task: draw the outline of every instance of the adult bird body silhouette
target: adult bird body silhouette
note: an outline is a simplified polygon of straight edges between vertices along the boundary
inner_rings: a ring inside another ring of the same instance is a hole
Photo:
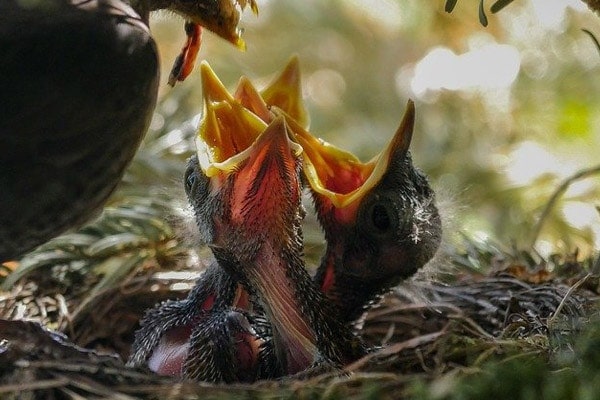
[[[84,222],[100,208],[119,182],[125,168],[132,158],[149,124],[156,101],[159,73],[156,47],[147,27],[130,7],[117,1],[89,1],[85,6],[75,7],[67,1],[51,0],[36,3],[5,0],[0,3],[0,47],[3,53],[0,68],[1,103],[0,112],[0,241],[0,262],[19,256],[68,229]]]
[[[47,0],[41,1],[1,0],[0,8],[0,127],[0,262],[20,257],[37,246],[67,230],[82,224],[100,210],[121,179],[125,169],[132,159],[149,125],[156,102],[159,80],[159,66],[157,49],[148,27],[148,12],[164,8],[178,13],[192,24],[205,26],[236,46],[245,47],[237,28],[241,11],[248,3],[256,13],[256,4],[251,0],[226,0],[215,2],[208,0],[132,0],[130,5],[119,0]],[[186,75],[195,61],[188,55],[184,61]],[[198,43],[190,44],[196,54]]]

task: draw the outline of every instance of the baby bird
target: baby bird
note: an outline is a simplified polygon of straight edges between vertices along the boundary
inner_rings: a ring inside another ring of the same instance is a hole
[[[214,234],[210,227],[214,223],[203,202],[194,197],[203,170],[212,175],[235,174],[239,164],[236,160],[242,156],[276,115],[285,115],[288,134],[303,147],[304,181],[313,195],[327,241],[327,248],[316,276],[317,284],[332,304],[323,307],[335,309],[335,316],[345,324],[358,318],[379,295],[426,263],[436,250],[441,230],[433,194],[424,176],[413,167],[408,153],[414,120],[414,106],[410,102],[405,118],[390,144],[382,154],[368,163],[362,163],[353,155],[314,138],[303,129],[308,125],[308,115],[301,101],[300,78],[297,58],[293,58],[282,74],[260,93],[245,77],[241,79],[234,96],[230,95],[206,63],[201,68],[205,100],[204,116],[198,141],[201,169],[198,159],[191,158],[185,176],[186,192],[194,209],[204,240],[210,242]],[[213,310],[218,315],[233,309],[251,309],[263,313],[255,294],[249,296],[239,283],[245,278],[236,271],[226,275],[216,262],[205,273],[187,299],[179,302],[166,302],[147,314],[137,335],[132,358],[134,365],[141,365],[149,358],[148,365],[157,372],[167,374],[173,372],[190,377],[189,371],[209,370],[211,377],[220,376],[212,365],[202,364],[201,359],[190,357],[189,348],[200,348],[192,331],[201,329],[197,325],[209,324],[207,311]],[[300,370],[298,365],[307,365],[308,355],[303,362],[275,367],[273,359],[288,360],[284,345],[274,348],[270,336],[271,328],[257,323],[262,348],[257,357],[244,357],[253,361],[234,365],[258,365],[261,372],[245,375],[253,378],[278,376]],[[348,341],[362,353],[362,345],[353,338]],[[253,206],[264,211],[269,207],[254,201]],[[356,250],[357,245],[365,243],[364,252]],[[220,307],[212,307],[218,294]],[[225,282],[222,287],[211,282]],[[315,354],[311,347],[305,354]],[[230,344],[229,349],[240,351]]]
[[[303,147],[315,153],[306,155],[309,186],[315,205],[317,215],[325,233],[326,250],[315,276],[315,281],[323,293],[335,304],[343,319],[348,322],[357,320],[378,297],[403,280],[410,277],[433,257],[441,241],[441,221],[435,202],[435,195],[425,175],[413,165],[409,150],[414,124],[414,104],[409,100],[405,115],[396,133],[384,151],[367,163],[362,163],[352,155],[316,140],[309,135],[295,135]]]
[[[202,168],[205,175],[197,186],[196,203],[201,205],[199,223],[204,236],[220,266],[244,285],[245,289],[257,296],[271,326],[275,354],[283,374],[294,374],[323,362],[337,366],[355,360],[365,353],[365,349],[346,324],[336,318],[334,310],[314,285],[303,263],[301,223],[303,216],[301,201],[302,187],[300,177],[302,148],[290,139],[285,118],[276,117],[250,148],[223,162],[218,158],[208,157],[208,164]],[[220,170],[210,176],[212,168]]]

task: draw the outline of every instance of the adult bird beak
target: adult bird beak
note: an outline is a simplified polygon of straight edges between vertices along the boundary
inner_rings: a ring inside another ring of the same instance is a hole
[[[174,0],[168,5],[170,10],[180,13],[186,20],[184,27],[186,34],[186,41],[175,61],[169,74],[168,83],[172,87],[179,81],[185,80],[193,70],[197,55],[200,50],[202,27],[204,27],[233,44],[244,52],[247,46],[241,37],[241,31],[238,27],[240,16],[238,9],[242,12],[248,4],[256,16],[258,12],[258,6],[254,0],[224,0],[212,1],[208,5],[206,1]]]
[[[211,6],[207,6],[205,2],[200,1],[178,0],[173,0],[170,4],[169,9],[181,15],[188,21],[202,26],[234,45],[242,50],[246,50],[246,45],[244,41],[241,37],[241,32],[238,26],[240,19],[240,13],[249,5],[254,14],[258,14],[258,6],[254,0],[218,0],[211,2]]]

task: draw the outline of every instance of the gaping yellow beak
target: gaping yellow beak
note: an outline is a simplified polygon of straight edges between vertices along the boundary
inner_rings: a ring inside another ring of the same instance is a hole
[[[304,148],[304,172],[312,191],[326,198],[337,208],[343,208],[363,198],[366,193],[380,182],[393,160],[402,158],[409,149],[414,125],[415,112],[414,103],[409,99],[405,114],[402,121],[393,138],[382,152],[366,163],[362,163],[358,158],[351,153],[338,148],[320,139],[315,138],[292,119],[288,119],[288,124],[295,140]],[[274,114],[285,114],[282,110],[275,110]]]
[[[305,129],[308,129],[310,122],[309,114],[305,107],[302,96],[301,77],[298,56],[293,56],[288,63],[280,75],[275,78],[269,85],[260,92],[260,96],[269,107],[276,107],[284,111],[290,117]]]
[[[280,75],[276,78],[260,93],[246,77],[241,78],[234,95],[230,94],[206,62],[201,65],[204,100],[204,117],[201,122],[197,143],[198,157],[202,170],[210,177],[221,171],[229,171],[235,168],[241,158],[248,157],[244,152],[277,116],[284,116],[293,140],[302,147],[304,173],[313,192],[327,199],[337,208],[344,208],[358,201],[380,182],[393,160],[403,157],[409,149],[413,130],[415,114],[414,103],[409,100],[403,120],[389,144],[379,155],[364,163],[351,153],[336,147],[311,135],[306,129],[309,117],[302,101],[298,57],[293,57]]]
[[[209,177],[215,176],[221,171],[228,172],[235,168],[238,162],[237,157],[245,157],[242,154],[266,128],[266,123],[242,106],[239,102],[235,101],[205,61],[201,65],[201,76],[203,88],[204,102],[203,118],[200,123],[199,132],[196,138],[196,144],[199,163],[201,169]]]
[[[308,114],[302,102],[299,69],[297,57],[293,57],[284,70],[282,74],[277,77],[263,91],[266,95],[260,94],[246,77],[242,77],[233,97],[228,91],[207,63],[201,63],[201,74],[204,102],[204,110],[196,142],[199,164],[204,173],[210,177],[221,171],[231,171],[239,161],[238,157],[246,157],[241,153],[249,147],[275,118],[270,109],[274,107],[281,108],[291,115],[296,116],[307,124]]]
[[[274,118],[274,114],[270,112],[271,108],[275,107],[284,111],[287,117],[293,119],[304,128],[307,129],[309,125],[309,116],[303,101],[302,94],[300,70],[298,56],[293,56],[288,62],[283,71],[270,82],[260,93],[251,82],[244,76],[240,78],[234,97],[238,101],[245,107],[257,115],[264,121],[269,122]]]

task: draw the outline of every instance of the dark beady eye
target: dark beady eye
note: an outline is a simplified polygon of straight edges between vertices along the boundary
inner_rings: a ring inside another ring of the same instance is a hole
[[[396,231],[398,223],[398,214],[393,200],[386,196],[379,196],[375,195],[366,201],[365,206],[361,213],[359,222],[362,226],[363,230],[370,234],[378,237],[385,236],[392,234]]]
[[[194,166],[190,165],[191,166],[188,166],[184,175],[184,182],[186,194],[189,196],[194,192],[197,182],[197,177]]]
[[[382,232],[383,233],[387,232],[390,228],[392,223],[391,218],[386,207],[382,204],[374,204],[371,209],[371,222],[374,228]]]

